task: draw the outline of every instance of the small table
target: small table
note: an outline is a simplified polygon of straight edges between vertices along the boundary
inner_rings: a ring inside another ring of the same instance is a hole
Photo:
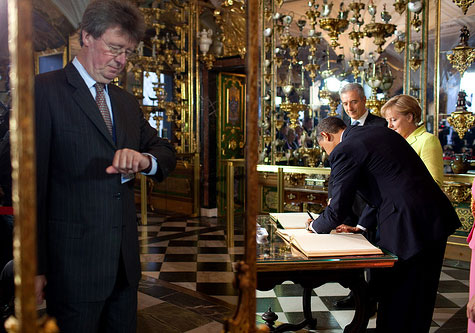
[[[257,244],[257,260],[256,265],[258,290],[270,290],[288,280],[300,285],[304,288],[303,297],[303,304],[304,320],[297,324],[283,324],[274,328],[275,316],[272,316],[272,312],[265,314],[264,319],[272,332],[296,331],[308,325],[310,329],[316,329],[316,319],[312,318],[311,307],[311,293],[313,289],[329,282],[336,282],[352,290],[355,300],[355,315],[351,323],[345,327],[344,332],[365,332],[369,318],[366,306],[368,298],[368,286],[363,274],[365,268],[386,268],[394,266],[397,256],[387,252],[381,255],[356,255],[308,258],[283,240],[275,234],[276,227],[271,221],[271,217],[267,216],[258,216],[257,222],[269,232],[267,244]]]

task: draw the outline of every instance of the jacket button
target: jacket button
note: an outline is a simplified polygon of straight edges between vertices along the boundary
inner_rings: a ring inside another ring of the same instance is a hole
[[[122,193],[118,192],[114,194],[113,193],[113,198],[117,199],[121,199],[121,194]]]

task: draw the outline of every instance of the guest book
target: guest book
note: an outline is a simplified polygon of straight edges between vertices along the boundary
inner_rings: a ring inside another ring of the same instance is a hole
[[[333,231],[329,234],[317,234],[306,230],[306,222],[309,218],[308,213],[269,213],[270,217],[277,227],[276,234],[289,243],[308,257],[340,256],[351,255],[375,255],[384,254],[381,250],[369,242],[362,234],[344,233],[337,233]],[[313,218],[317,218],[318,214],[313,214]]]

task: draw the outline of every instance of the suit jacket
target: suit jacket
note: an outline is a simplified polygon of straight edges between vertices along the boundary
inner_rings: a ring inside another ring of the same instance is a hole
[[[358,126],[351,126],[344,131],[342,142],[337,145],[329,156],[332,168],[331,173],[333,180],[333,197],[328,207],[312,225],[313,229],[320,233],[328,233],[337,226],[350,214],[354,197],[357,192],[372,206],[377,208],[377,221],[380,238],[377,245],[394,253],[403,259],[408,259],[437,241],[444,241],[460,224],[458,217],[449,200],[438,186],[417,154],[401,135],[385,127],[375,127],[370,131]]]
[[[76,302],[87,302],[104,300],[110,293],[116,280],[120,257],[122,256],[128,283],[136,286],[140,278],[140,267],[133,181],[122,184],[120,175],[109,175],[104,171],[111,163],[116,150],[126,148],[149,153],[157,158],[158,170],[155,179],[160,181],[174,169],[176,163],[174,149],[168,141],[161,139],[145,119],[136,100],[132,95],[113,85],[108,85],[116,133],[116,144],[109,133],[95,101],[82,78],[74,66],[70,62],[64,69],[36,76],[35,84],[37,161],[38,245],[39,273],[47,274],[47,297]]]
[[[363,125],[364,126],[380,126],[387,127],[387,122],[384,118],[377,116],[373,115],[372,113],[368,111],[368,115]],[[351,119],[346,119],[345,122],[346,125],[349,126],[351,125]]]
[[[412,133],[406,138],[407,141],[413,148],[420,157],[436,182],[442,187],[444,176],[443,153],[439,139],[434,135],[426,131],[424,126],[421,125]]]
[[[369,208],[367,204],[358,194],[355,198],[352,208],[353,214],[342,223],[349,225],[355,225],[364,223],[363,220],[368,219],[375,219],[375,212],[370,206]],[[387,127],[387,121],[383,118],[373,115],[369,111],[367,117],[363,125],[364,128],[368,129],[367,125],[368,126],[376,126]],[[333,182],[330,177],[328,188],[328,194],[331,199],[332,193]],[[349,128],[352,119],[347,119],[345,122]],[[361,215],[363,218],[361,219]]]

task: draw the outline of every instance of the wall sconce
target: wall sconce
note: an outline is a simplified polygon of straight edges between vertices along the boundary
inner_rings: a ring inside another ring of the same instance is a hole
[[[448,123],[453,127],[458,134],[461,140],[467,131],[473,126],[475,122],[475,118],[472,113],[467,111],[466,102],[466,93],[462,89],[458,94],[457,106],[455,110],[447,119]]]
[[[200,55],[200,59],[205,63],[208,70],[209,70],[213,67],[213,63],[215,60],[215,58],[213,54],[209,53],[210,47],[213,42],[212,38],[213,32],[211,29],[205,30],[207,29],[202,29],[204,30],[197,32],[197,37],[199,44],[200,51],[202,54]]]
[[[470,66],[475,59],[475,49],[468,46],[468,42],[470,34],[466,26],[462,27],[460,37],[460,41],[459,45],[452,49],[452,53],[447,54],[447,58],[454,68],[456,68],[460,73],[461,77],[462,77],[467,68]]]

